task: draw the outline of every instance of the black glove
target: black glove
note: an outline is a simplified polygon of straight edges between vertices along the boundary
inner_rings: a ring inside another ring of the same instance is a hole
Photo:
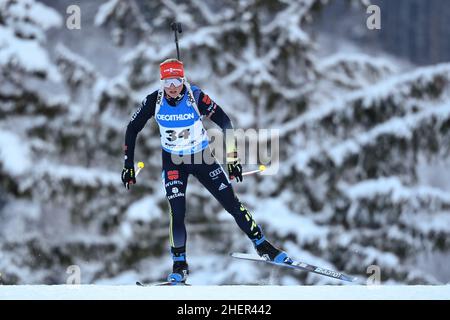
[[[122,176],[121,174],[122,181],[125,187],[125,188],[130,189],[130,185],[135,184],[136,184],[136,181],[135,172],[134,168],[130,168],[124,167],[122,171]]]
[[[238,159],[235,161],[227,165],[230,178],[231,179],[236,178],[237,182],[242,182],[243,180],[242,171],[242,167]]]

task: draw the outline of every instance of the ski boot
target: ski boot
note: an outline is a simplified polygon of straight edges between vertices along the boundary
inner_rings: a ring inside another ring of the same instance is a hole
[[[183,253],[172,253],[173,261],[173,268],[172,273],[168,274],[167,280],[168,282],[177,283],[182,283],[184,284],[186,280],[189,273],[189,270],[188,265],[186,261],[186,255]]]
[[[252,240],[254,244],[256,250],[259,256],[260,256],[266,260],[275,262],[276,263],[287,263],[289,264],[293,262],[288,256],[286,252],[282,251],[274,246],[262,236],[258,239],[254,239]]]

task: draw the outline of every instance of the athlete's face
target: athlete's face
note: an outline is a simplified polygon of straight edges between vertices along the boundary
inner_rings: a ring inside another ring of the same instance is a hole
[[[170,97],[172,98],[176,98],[181,92],[183,87],[183,83],[180,84],[182,85],[175,86],[175,84],[174,83],[170,83],[170,86],[168,87],[165,85],[164,89],[166,94]]]

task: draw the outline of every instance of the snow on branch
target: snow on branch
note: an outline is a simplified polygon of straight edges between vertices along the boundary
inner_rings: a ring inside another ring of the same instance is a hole
[[[94,22],[95,26],[100,26],[108,22],[109,19],[112,19],[113,14],[120,2],[120,0],[109,0],[100,6],[95,17]]]
[[[424,214],[406,214],[401,217],[401,225],[409,228],[413,230],[423,236],[431,239],[431,242],[435,244],[434,248],[436,247],[442,250],[450,249],[450,215],[448,211],[442,211],[442,212],[431,214],[424,212]]]
[[[381,178],[362,181],[354,185],[340,184],[340,190],[349,200],[350,206],[346,213],[345,219],[350,226],[363,226],[367,228],[385,228],[392,225],[401,223],[406,220],[411,221],[412,217],[420,216],[421,217],[425,216],[432,220],[439,212],[450,209],[450,196],[445,192],[441,190],[427,186],[414,186],[410,187],[403,184],[398,177]],[[450,224],[441,227],[445,230],[450,231]]]
[[[35,40],[25,39],[16,37],[12,30],[0,26],[0,65],[2,69],[29,73],[44,78],[48,76],[51,80],[56,81],[60,80],[58,71],[51,62],[46,50]]]
[[[13,177],[16,177],[24,174],[32,169],[32,164],[31,151],[29,146],[27,140],[19,136],[13,132],[0,129],[0,171],[4,172],[4,173]]]
[[[88,61],[65,46],[63,44],[59,43],[56,48],[57,58],[57,62],[61,71],[64,75],[71,86],[78,86],[81,84],[88,86],[91,86],[95,81],[100,76],[93,65]]]
[[[415,132],[417,132],[428,124],[437,122],[436,127],[448,121],[450,117],[450,105],[444,104],[442,106],[428,109],[406,117],[397,117],[379,125],[369,131],[342,142],[334,146],[326,152],[329,156],[336,166],[342,166],[346,159],[356,154],[359,154],[362,148],[369,145],[377,144],[378,139],[384,136],[389,136],[395,139],[400,139],[411,140]]]
[[[125,32],[130,31],[136,32],[139,34],[151,33],[151,26],[146,21],[138,5],[135,0],[124,1],[120,0],[110,0],[100,6],[94,19],[94,26],[104,26],[109,25],[112,29],[111,34],[116,45],[123,45],[125,38]],[[110,26],[114,25],[114,27]]]
[[[393,202],[410,201],[423,201],[434,200],[441,203],[450,208],[450,194],[439,189],[426,186],[408,187],[402,183],[400,179],[394,176],[395,177],[381,177],[377,179],[369,179],[350,186],[346,185],[341,186],[342,191],[353,201],[368,199],[379,196],[388,196]]]
[[[418,98],[422,98],[438,96],[447,88],[450,81],[450,64],[442,64],[436,66],[420,68],[411,72],[397,76],[393,76],[370,87],[364,88],[351,93],[343,97],[337,101],[333,101],[325,105],[311,107],[311,110],[300,116],[296,119],[286,123],[280,127],[280,136],[285,136],[294,131],[303,129],[305,125],[313,127],[319,123],[325,118],[337,113],[353,115],[356,112],[351,109],[362,108],[369,109],[379,105],[391,97],[401,106],[402,101],[410,99],[411,95]]]
[[[389,60],[382,58],[377,58],[363,54],[347,54],[339,53],[323,59],[317,64],[317,69],[324,79],[334,82],[337,86],[341,86],[345,88],[355,89],[359,89],[364,87],[368,87],[385,78],[398,72],[397,67]]]
[[[62,26],[62,18],[56,10],[34,0],[23,0],[19,1],[9,0],[0,1],[0,16],[7,26],[13,29],[16,36],[23,39],[36,39],[43,42],[45,39],[44,31],[45,31],[51,28]]]
[[[304,0],[300,1],[294,1],[290,2],[285,9],[278,13],[271,22],[262,28],[262,33],[267,35],[275,32],[290,42],[293,43],[305,44],[310,42],[310,37],[301,27],[303,22],[308,19],[312,8],[315,4],[320,2],[320,0]]]
[[[116,172],[107,170],[104,168],[88,168],[80,166],[72,166],[54,163],[50,163],[46,161],[35,164],[34,171],[35,169],[35,178],[47,176],[53,181],[56,182],[68,181],[73,185],[81,187],[95,187],[97,188],[103,186],[116,186],[120,187],[120,181],[118,181]]]

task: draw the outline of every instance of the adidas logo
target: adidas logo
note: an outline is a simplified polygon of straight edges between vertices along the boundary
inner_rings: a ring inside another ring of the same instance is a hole
[[[223,184],[225,183],[220,183],[222,184],[220,185],[218,190],[220,191],[228,187],[227,186],[227,185]]]

